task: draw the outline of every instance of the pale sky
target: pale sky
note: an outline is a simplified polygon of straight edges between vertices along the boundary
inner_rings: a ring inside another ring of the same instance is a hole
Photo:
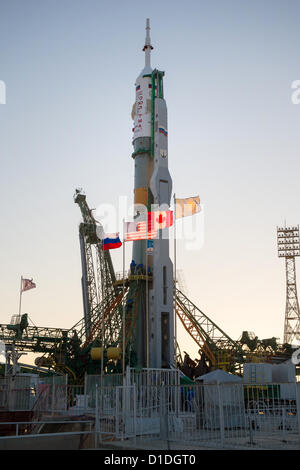
[[[300,0],[185,0],[106,2],[99,0],[0,0],[0,80],[6,84],[6,104],[0,104],[1,212],[0,323],[8,323],[18,309],[20,275],[32,277],[38,288],[23,294],[23,309],[36,325],[69,328],[83,316],[78,228],[81,213],[72,200],[75,187],[84,187],[90,206],[95,208],[104,203],[116,205],[120,196],[127,196],[132,202],[133,190],[132,130],[131,109],[135,98],[134,83],[144,64],[145,18],[150,17],[153,49],[151,65],[165,71],[164,89],[168,110],[169,161],[174,190],[179,198],[199,195],[204,206],[205,242],[200,250],[188,251],[183,241],[178,243],[177,266],[183,271],[190,299],[234,339],[239,339],[243,330],[254,331],[259,338],[275,336],[282,340],[285,304],[285,262],[277,257],[276,226],[285,223],[297,226],[300,221],[299,206],[299,136],[300,106],[291,102],[291,83],[300,78]],[[181,348],[193,354],[198,348],[180,332]],[[121,270],[121,251],[114,250],[115,271]],[[127,249],[128,265],[131,258]]]

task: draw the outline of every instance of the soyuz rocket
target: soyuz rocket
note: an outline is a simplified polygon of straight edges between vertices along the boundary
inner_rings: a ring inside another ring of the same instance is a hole
[[[134,202],[135,218],[142,220],[147,220],[147,213],[157,206],[161,210],[169,210],[172,188],[172,181],[168,167],[168,142],[167,107],[164,97],[163,80],[164,72],[151,68],[150,58],[152,47],[150,37],[150,21],[146,19],[146,38],[143,50],[145,54],[145,66],[136,80],[135,87],[135,102],[132,109],[132,118],[134,122],[133,133],[133,143],[134,151],[132,155],[135,164],[134,179]],[[173,291],[173,266],[169,254],[169,245],[168,228],[163,228],[153,240],[139,240],[133,242],[132,258],[136,265],[142,265],[151,273],[144,294],[144,299],[140,300],[138,308],[138,324],[136,334],[136,342],[138,365],[142,367],[159,368],[168,368],[174,365],[174,326]]]

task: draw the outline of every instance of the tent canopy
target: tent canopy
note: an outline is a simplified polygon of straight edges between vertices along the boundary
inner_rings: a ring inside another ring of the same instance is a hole
[[[242,378],[236,375],[232,374],[230,374],[220,369],[218,369],[213,371],[196,378],[197,382],[201,381],[204,383],[225,383],[230,382],[234,383],[242,382]]]

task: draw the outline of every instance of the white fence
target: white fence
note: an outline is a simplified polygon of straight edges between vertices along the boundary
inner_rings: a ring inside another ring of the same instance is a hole
[[[248,384],[241,383],[180,385],[175,373],[167,378],[162,374],[140,372],[140,376],[130,371],[130,379],[116,378],[116,382],[126,385],[104,385],[96,377],[92,380],[87,377],[84,386],[68,386],[65,377],[43,379],[43,384],[37,380],[35,384],[27,378],[4,380],[0,383],[0,405],[3,411],[12,411],[27,410],[33,411],[32,420],[37,421],[47,415],[64,417],[69,416],[77,416],[83,419],[95,419],[95,434],[101,440],[131,439],[146,446],[158,440],[173,443],[178,447],[188,445],[196,449],[203,447],[236,448],[299,449],[300,427],[300,383],[272,384]]]
[[[35,409],[47,410],[54,409],[66,409],[66,396],[67,380],[66,376],[47,377],[43,378],[32,375],[25,374],[18,376],[8,376],[0,379],[0,410],[5,411],[31,411]]]
[[[127,439],[134,438],[141,442],[157,439],[195,447],[244,448],[250,447],[261,448],[299,448],[299,389],[298,385],[291,383],[287,384],[250,385],[240,384],[205,384],[189,386],[164,385],[156,386],[137,385],[98,388],[96,395],[96,431],[101,439],[109,434],[116,439]]]
[[[56,376],[43,378],[36,376],[17,376],[15,377],[9,376],[4,378],[0,379],[0,419],[1,417],[1,412],[10,412],[27,411],[33,413],[33,418],[36,419],[43,414],[60,415],[81,415],[89,413],[95,414],[95,392],[90,396],[86,393],[85,386],[68,385],[66,376]]]

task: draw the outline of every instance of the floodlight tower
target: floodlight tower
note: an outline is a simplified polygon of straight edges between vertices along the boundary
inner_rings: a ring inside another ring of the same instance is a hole
[[[284,330],[284,343],[291,344],[296,341],[300,341],[300,315],[296,282],[296,272],[295,257],[300,255],[299,232],[299,225],[296,227],[277,227],[278,257],[285,257],[286,275],[286,304]]]

